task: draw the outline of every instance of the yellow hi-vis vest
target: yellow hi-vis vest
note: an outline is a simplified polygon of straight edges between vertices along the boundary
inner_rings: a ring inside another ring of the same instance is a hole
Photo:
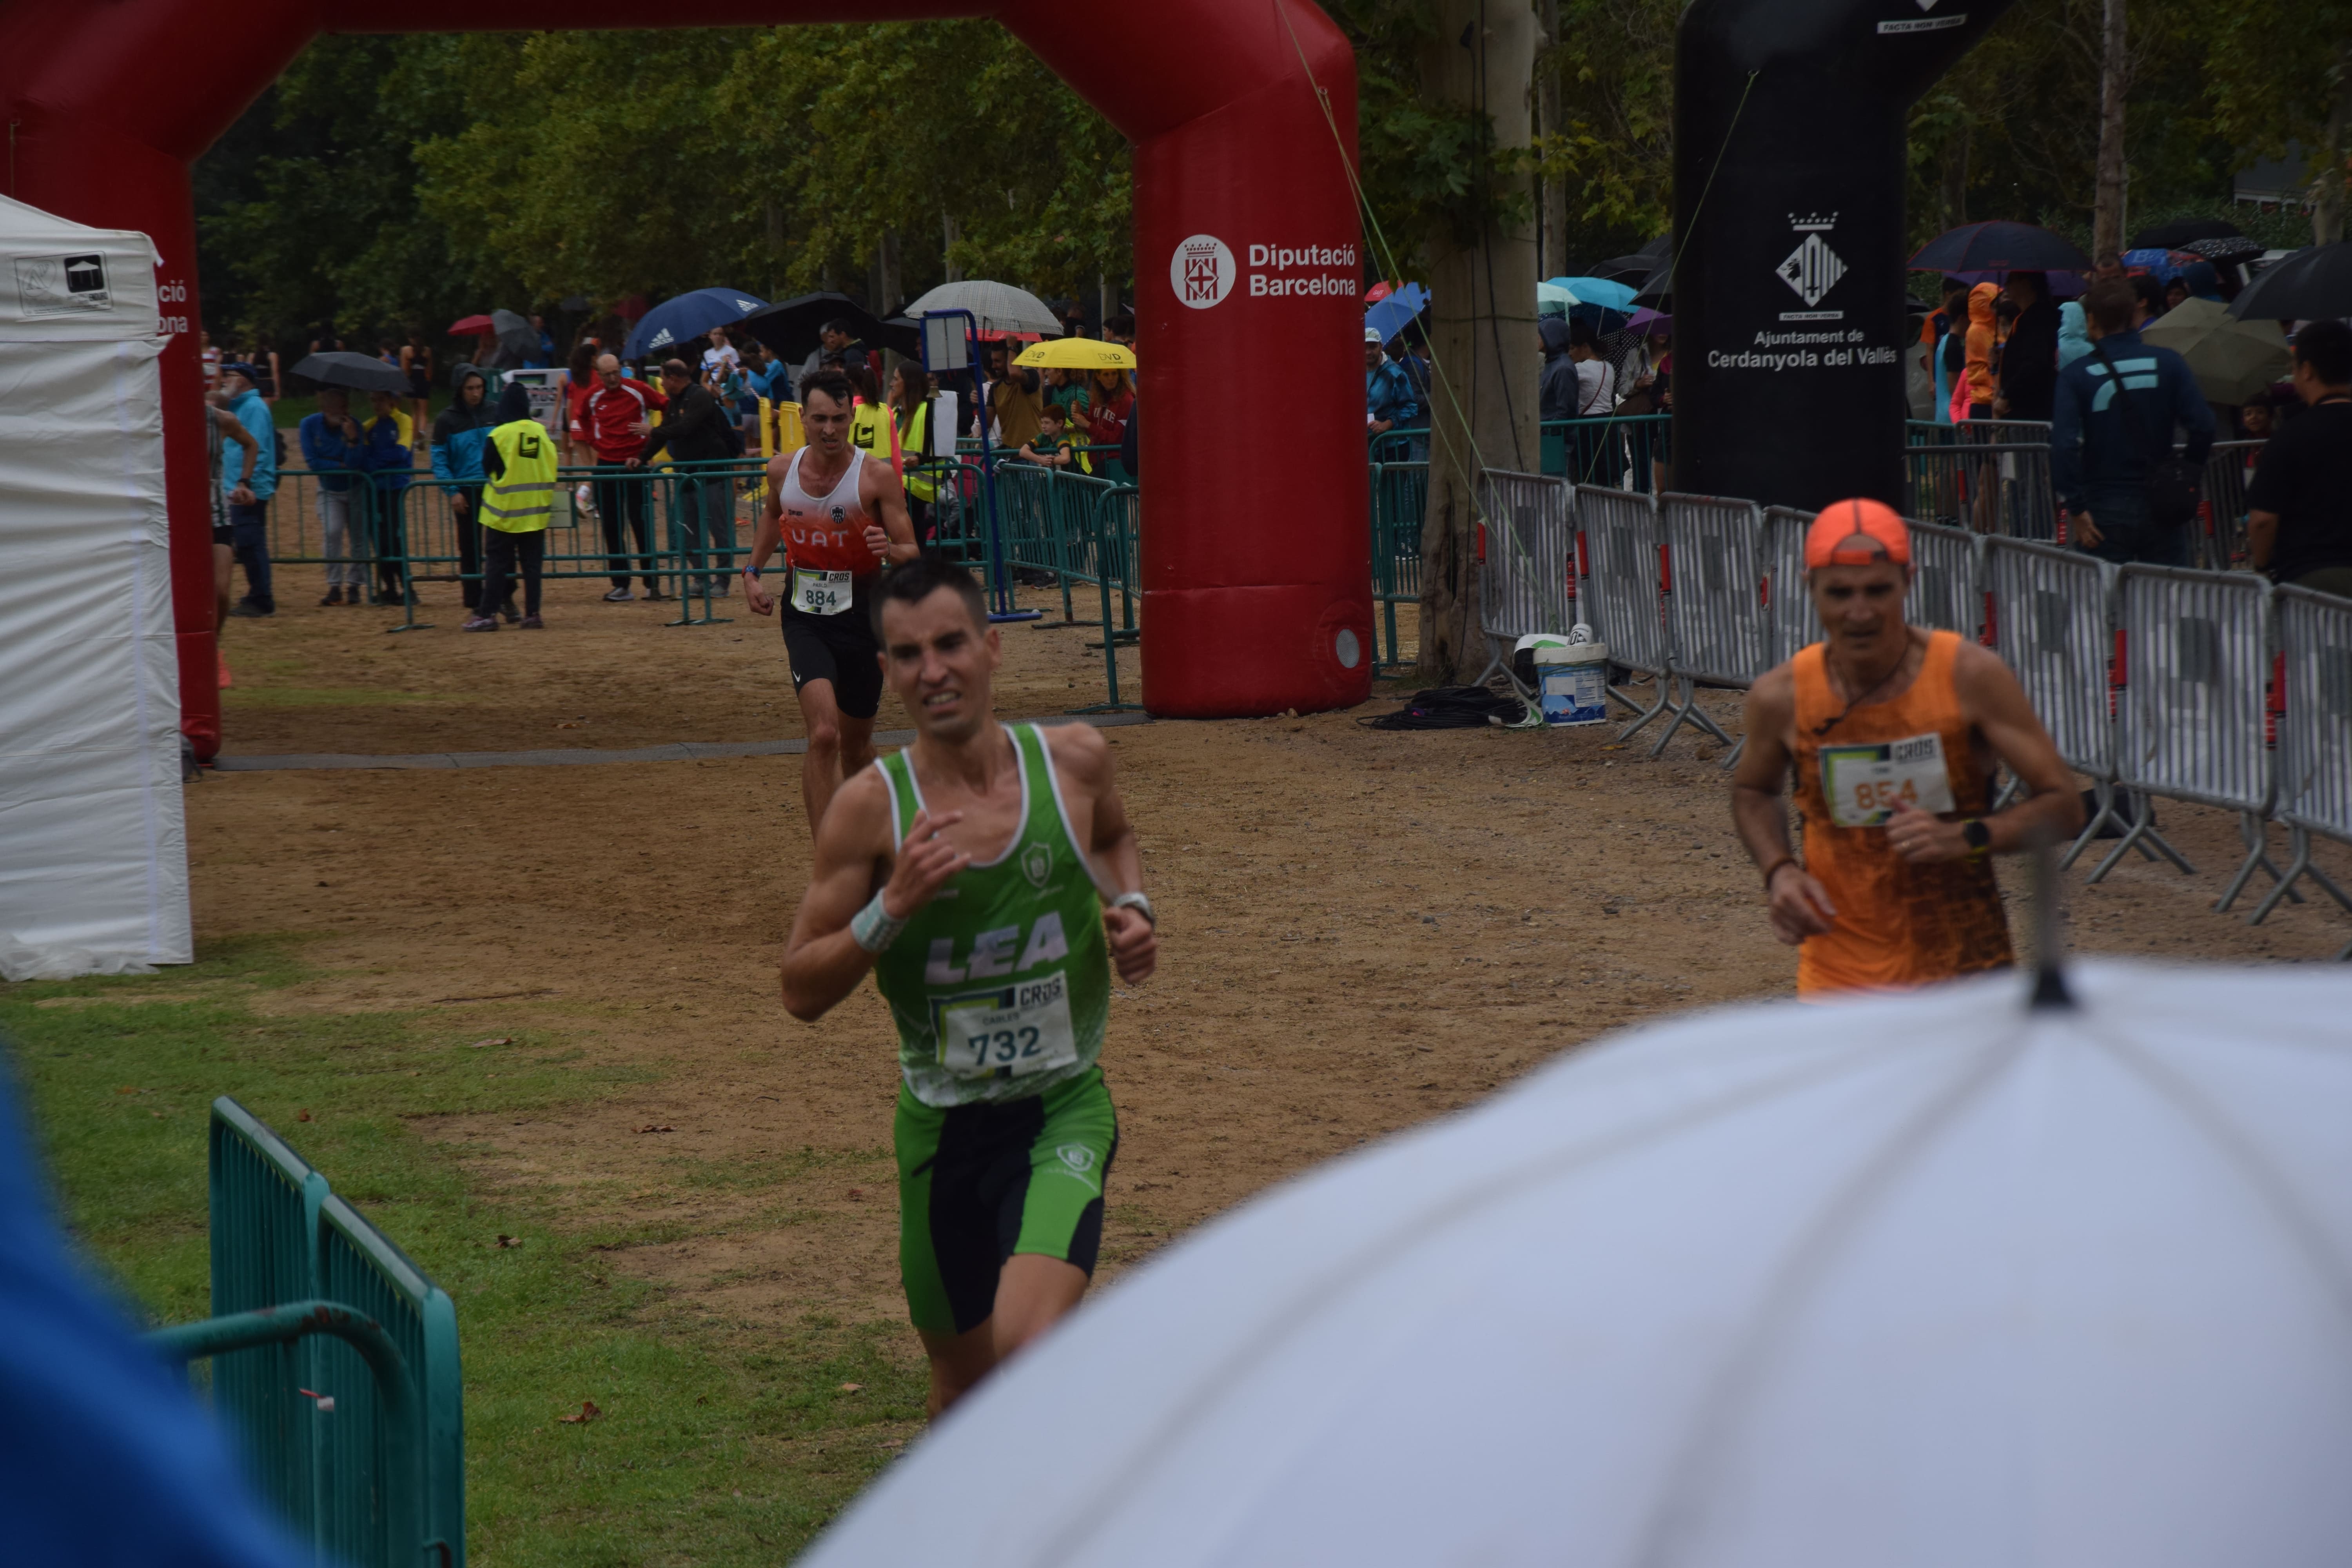
[[[935,499],[937,485],[935,479],[925,474],[918,466],[931,459],[927,449],[929,403],[926,401],[918,405],[904,441],[905,487],[908,495],[928,503]]]
[[[488,483],[482,497],[481,523],[506,532],[539,531],[550,527],[558,470],[557,442],[536,419],[522,419],[498,427],[488,437],[503,465],[503,473]]]

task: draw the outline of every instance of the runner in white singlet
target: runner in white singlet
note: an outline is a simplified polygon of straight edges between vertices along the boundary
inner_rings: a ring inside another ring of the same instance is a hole
[[[803,794],[812,836],[841,782],[873,763],[872,732],[882,688],[881,647],[870,616],[869,591],[883,565],[919,555],[900,481],[887,464],[870,463],[847,439],[853,405],[849,384],[838,371],[820,371],[802,382],[803,424],[809,444],[768,463],[768,500],[745,569],[745,603],[756,615],[779,614],[808,742],[803,767]],[[760,570],[781,544],[785,556],[782,610],[761,581]]]

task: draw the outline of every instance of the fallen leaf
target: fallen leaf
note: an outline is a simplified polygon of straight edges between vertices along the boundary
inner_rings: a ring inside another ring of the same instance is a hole
[[[881,1443],[879,1447],[885,1449],[894,1449],[903,1447],[904,1439],[890,1439]]]
[[[559,730],[572,730],[582,727],[581,723],[576,721],[559,721],[554,727]]]
[[[312,1119],[311,1113],[307,1110],[301,1110],[298,1111],[297,1119],[298,1122],[310,1122]]]
[[[150,1110],[150,1116],[158,1119],[164,1119],[165,1113],[161,1110]]]
[[[495,1245],[499,1249],[520,1247],[522,1243],[520,1238],[507,1234],[501,1233],[497,1236]]]
[[[839,1386],[839,1392],[853,1393],[862,1390],[863,1384],[856,1382],[843,1382]]]
[[[667,1124],[649,1124],[634,1130],[636,1134],[665,1133],[674,1131],[676,1128]]]
[[[130,1095],[143,1092],[135,1086],[121,1086],[114,1092],[120,1095]]]
[[[864,1197],[863,1189],[850,1188],[847,1194],[848,1197],[853,1200],[859,1200]]]
[[[469,1048],[479,1049],[493,1047],[500,1047],[513,1044],[512,1037],[503,1037],[484,1038],[474,1043]]]
[[[583,1424],[601,1417],[604,1413],[591,1401],[583,1400],[580,1413],[558,1417],[562,1424]]]

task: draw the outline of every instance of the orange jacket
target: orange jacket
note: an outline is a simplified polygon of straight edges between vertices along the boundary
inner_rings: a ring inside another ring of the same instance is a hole
[[[1964,374],[1971,403],[1990,405],[1995,400],[1996,385],[1991,368],[1992,353],[1995,342],[1995,304],[1999,292],[1998,286],[1985,281],[1972,288],[1969,300],[1969,323],[1966,337],[1966,363]]]

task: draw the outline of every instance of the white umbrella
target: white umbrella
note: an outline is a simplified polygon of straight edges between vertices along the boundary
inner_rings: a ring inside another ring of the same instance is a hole
[[[1048,306],[1030,292],[1010,285],[986,279],[969,279],[941,284],[909,303],[902,313],[918,321],[927,311],[961,310],[972,312],[982,331],[1037,333],[1059,336],[1064,326]]]
[[[1480,1108],[1325,1167],[1216,1222],[1120,1282],[952,1414],[821,1539],[803,1564],[1440,1565],[1686,1568],[2207,1568],[2224,1562],[2307,1568],[2352,1561],[2352,982],[2341,970],[2096,963],[2073,976],[2080,1010],[2027,1011],[2019,977],[1998,975],[1905,997],[1729,1008],[1634,1032],[1559,1060]]]

